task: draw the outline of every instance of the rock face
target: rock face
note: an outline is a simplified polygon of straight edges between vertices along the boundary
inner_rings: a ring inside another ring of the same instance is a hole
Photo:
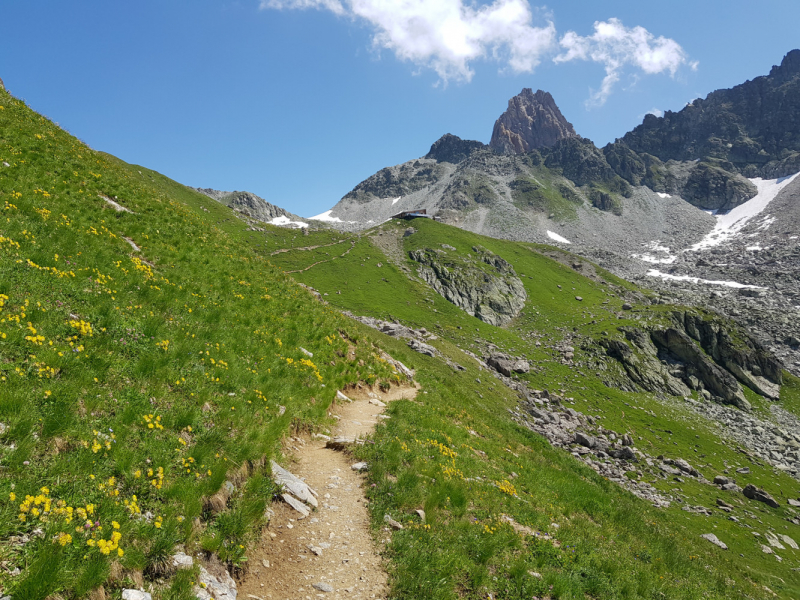
[[[523,154],[539,148],[551,147],[560,140],[576,135],[574,128],[563,116],[549,93],[539,90],[534,94],[530,88],[524,88],[521,93],[509,100],[508,108],[495,123],[490,143],[490,147],[502,153]]]
[[[432,145],[429,152],[425,155],[424,159],[432,159],[438,162],[445,162],[457,164],[468,157],[476,150],[484,149],[486,145],[478,141],[464,140],[454,135],[448,133],[443,136]]]
[[[473,255],[462,257],[440,250],[427,249],[411,251],[409,257],[420,264],[418,271],[421,278],[449,301],[470,314],[489,324],[497,326],[505,325],[515,317],[524,306],[527,296],[524,286],[509,263],[492,253],[476,247]]]
[[[769,398],[778,399],[782,379],[782,365],[776,357],[747,335],[737,331],[734,336],[723,321],[690,311],[675,311],[672,316],[673,327],[655,328],[649,331],[634,327],[619,327],[626,340],[606,339],[601,342],[607,354],[621,362],[629,379],[646,390],[688,397],[692,388],[716,398],[722,403],[734,405],[744,410],[750,410],[750,403],[745,399],[740,383]]]
[[[635,152],[653,155],[663,161],[671,160],[688,161],[710,157],[730,161],[738,171],[749,177],[764,176],[771,178],[788,175],[798,171],[800,147],[800,50],[792,50],[784,58],[780,66],[773,67],[769,75],[756,78],[730,89],[716,90],[703,99],[697,99],[677,113],[669,111],[662,117],[647,115],[643,123],[622,138],[622,142]]]

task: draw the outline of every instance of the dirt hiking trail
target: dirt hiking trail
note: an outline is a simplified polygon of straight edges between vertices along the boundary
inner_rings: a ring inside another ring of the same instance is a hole
[[[274,516],[263,532],[260,544],[250,555],[250,569],[238,588],[240,600],[309,600],[319,598],[358,600],[385,599],[388,593],[387,577],[380,555],[380,550],[371,537],[369,516],[362,487],[364,477],[351,467],[356,461],[348,453],[326,448],[326,439],[307,439],[293,438],[294,462],[281,465],[303,480],[316,493],[319,506],[306,517],[283,502],[273,503]],[[365,388],[346,392],[352,402],[333,405],[329,414],[340,417],[331,437],[363,438],[372,432],[388,402],[398,399],[414,399],[417,392],[417,387],[392,388],[386,393]]]

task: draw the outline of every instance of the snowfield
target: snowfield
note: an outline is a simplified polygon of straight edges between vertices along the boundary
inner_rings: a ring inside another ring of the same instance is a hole
[[[306,223],[297,221],[291,221],[288,217],[284,216],[274,217],[270,222],[270,224],[281,226],[290,226],[298,228],[306,228],[310,226]]]
[[[756,196],[743,204],[736,207],[726,214],[716,214],[717,223],[713,230],[688,250],[695,251],[702,250],[716,246],[733,238],[752,220],[765,210],[771,201],[789,184],[796,178],[798,174],[766,181],[761,178],[749,179],[757,188],[758,192]],[[767,216],[758,227],[763,230],[767,229],[776,219]]]
[[[681,281],[686,281],[697,284],[711,285],[715,285],[739,289],[756,289],[762,290],[767,289],[760,286],[748,285],[732,281],[712,280],[707,280],[686,275],[673,275],[661,272],[655,269],[651,269],[647,271],[646,275],[650,277],[658,277],[666,280]]]

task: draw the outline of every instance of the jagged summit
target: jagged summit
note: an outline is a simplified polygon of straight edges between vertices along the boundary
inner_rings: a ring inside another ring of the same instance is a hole
[[[485,148],[485,144],[481,142],[472,140],[464,140],[454,135],[447,133],[437,140],[431,147],[428,153],[424,158],[429,159],[433,159],[439,162],[448,162],[453,164],[457,164],[469,156],[473,151]]]
[[[782,79],[787,80],[793,78],[795,75],[800,74],[800,49],[794,49],[787,53],[779,66],[774,66],[770,72],[769,76],[776,79]]]
[[[696,99],[678,112],[667,111],[663,117],[646,116],[643,123],[621,138],[622,142],[636,153],[653,155],[663,161],[674,160],[681,161],[704,160],[708,158],[724,161],[723,167],[729,171],[738,172],[747,177],[783,177],[800,171],[800,50],[791,50],[784,58],[779,66],[773,66],[769,75],[758,77],[729,89],[716,90],[703,99]]]
[[[508,108],[495,123],[489,147],[503,153],[514,154],[523,154],[535,149],[552,146],[562,139],[573,137],[577,135],[571,123],[567,121],[559,109],[550,93],[539,90],[535,93],[529,88],[524,88],[520,93],[509,100]]]

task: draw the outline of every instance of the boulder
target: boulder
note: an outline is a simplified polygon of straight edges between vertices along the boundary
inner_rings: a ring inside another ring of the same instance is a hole
[[[742,490],[745,497],[762,502],[773,508],[778,508],[779,504],[772,496],[762,489],[758,488],[754,484],[749,484]]]
[[[152,600],[151,594],[143,591],[132,589],[123,589],[122,594],[122,600]]]
[[[700,537],[707,540],[713,544],[719,547],[724,550],[728,549],[727,545],[718,538],[715,534],[711,533],[707,533],[700,536]]]
[[[631,461],[635,461],[638,460],[636,455],[632,447],[628,446],[622,446],[621,448],[613,449],[609,451],[610,456],[614,458]]]
[[[318,507],[317,493],[303,481],[283,468],[274,461],[271,461],[272,474],[275,482],[285,490],[289,492],[304,502],[314,507]]]
[[[419,341],[415,339],[410,339],[407,345],[413,350],[427,356],[434,357],[438,355],[438,351],[434,347]]]
[[[511,376],[515,373],[527,373],[530,368],[528,363],[526,360],[514,358],[504,354],[494,354],[487,361],[488,365],[507,377]]]
[[[597,441],[594,437],[587,435],[582,432],[576,432],[574,440],[578,444],[587,448],[594,448]]]

